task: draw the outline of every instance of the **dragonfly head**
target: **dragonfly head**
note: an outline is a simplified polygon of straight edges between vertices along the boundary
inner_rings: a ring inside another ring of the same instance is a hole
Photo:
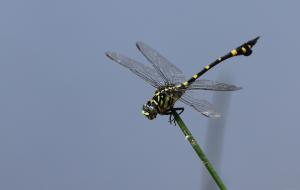
[[[149,120],[154,120],[152,119],[156,118],[157,114],[157,110],[155,106],[153,105],[151,101],[148,101],[147,103],[143,105],[142,112],[142,114],[146,116]]]

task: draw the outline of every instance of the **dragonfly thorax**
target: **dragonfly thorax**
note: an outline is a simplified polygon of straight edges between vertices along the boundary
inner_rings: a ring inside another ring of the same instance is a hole
[[[166,86],[160,88],[155,91],[155,94],[152,99],[147,102],[147,103],[143,105],[143,109],[142,112],[147,118],[151,120],[155,118],[157,114],[161,114],[164,115],[169,114],[175,103],[181,96],[183,93],[182,91],[178,91],[176,87],[174,86]]]

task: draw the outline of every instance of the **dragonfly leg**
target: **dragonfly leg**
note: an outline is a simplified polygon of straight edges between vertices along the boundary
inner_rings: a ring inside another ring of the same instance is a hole
[[[173,114],[172,115],[172,110],[175,111],[180,115],[182,112],[183,114],[184,108],[182,107],[178,107],[180,108],[172,108],[168,111],[169,117],[169,123],[172,124],[172,123],[176,126],[175,118]]]
[[[184,107],[180,107],[176,108],[173,108],[171,109],[177,111],[175,112],[180,111],[178,113],[179,115],[184,112]]]

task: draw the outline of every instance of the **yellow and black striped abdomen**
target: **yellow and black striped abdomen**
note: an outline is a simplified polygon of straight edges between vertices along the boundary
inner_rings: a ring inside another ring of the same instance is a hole
[[[232,51],[221,57],[220,57],[213,62],[203,68],[203,69],[188,80],[184,82],[181,84],[177,85],[177,88],[188,88],[190,84],[191,84],[205,73],[212,68],[222,62],[232,57],[242,55],[247,56],[251,55],[252,51],[251,49],[256,43],[259,38],[260,37],[257,37],[251,40],[232,50]]]

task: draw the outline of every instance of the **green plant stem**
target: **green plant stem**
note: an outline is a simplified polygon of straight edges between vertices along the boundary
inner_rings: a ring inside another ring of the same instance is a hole
[[[202,161],[205,166],[218,186],[221,190],[227,190],[226,186],[225,185],[210,162],[201,148],[197,142],[194,138],[191,133],[182,120],[179,115],[174,109],[172,112],[172,113],[178,125],[182,131],[186,138],[190,143],[193,148],[199,157]]]

